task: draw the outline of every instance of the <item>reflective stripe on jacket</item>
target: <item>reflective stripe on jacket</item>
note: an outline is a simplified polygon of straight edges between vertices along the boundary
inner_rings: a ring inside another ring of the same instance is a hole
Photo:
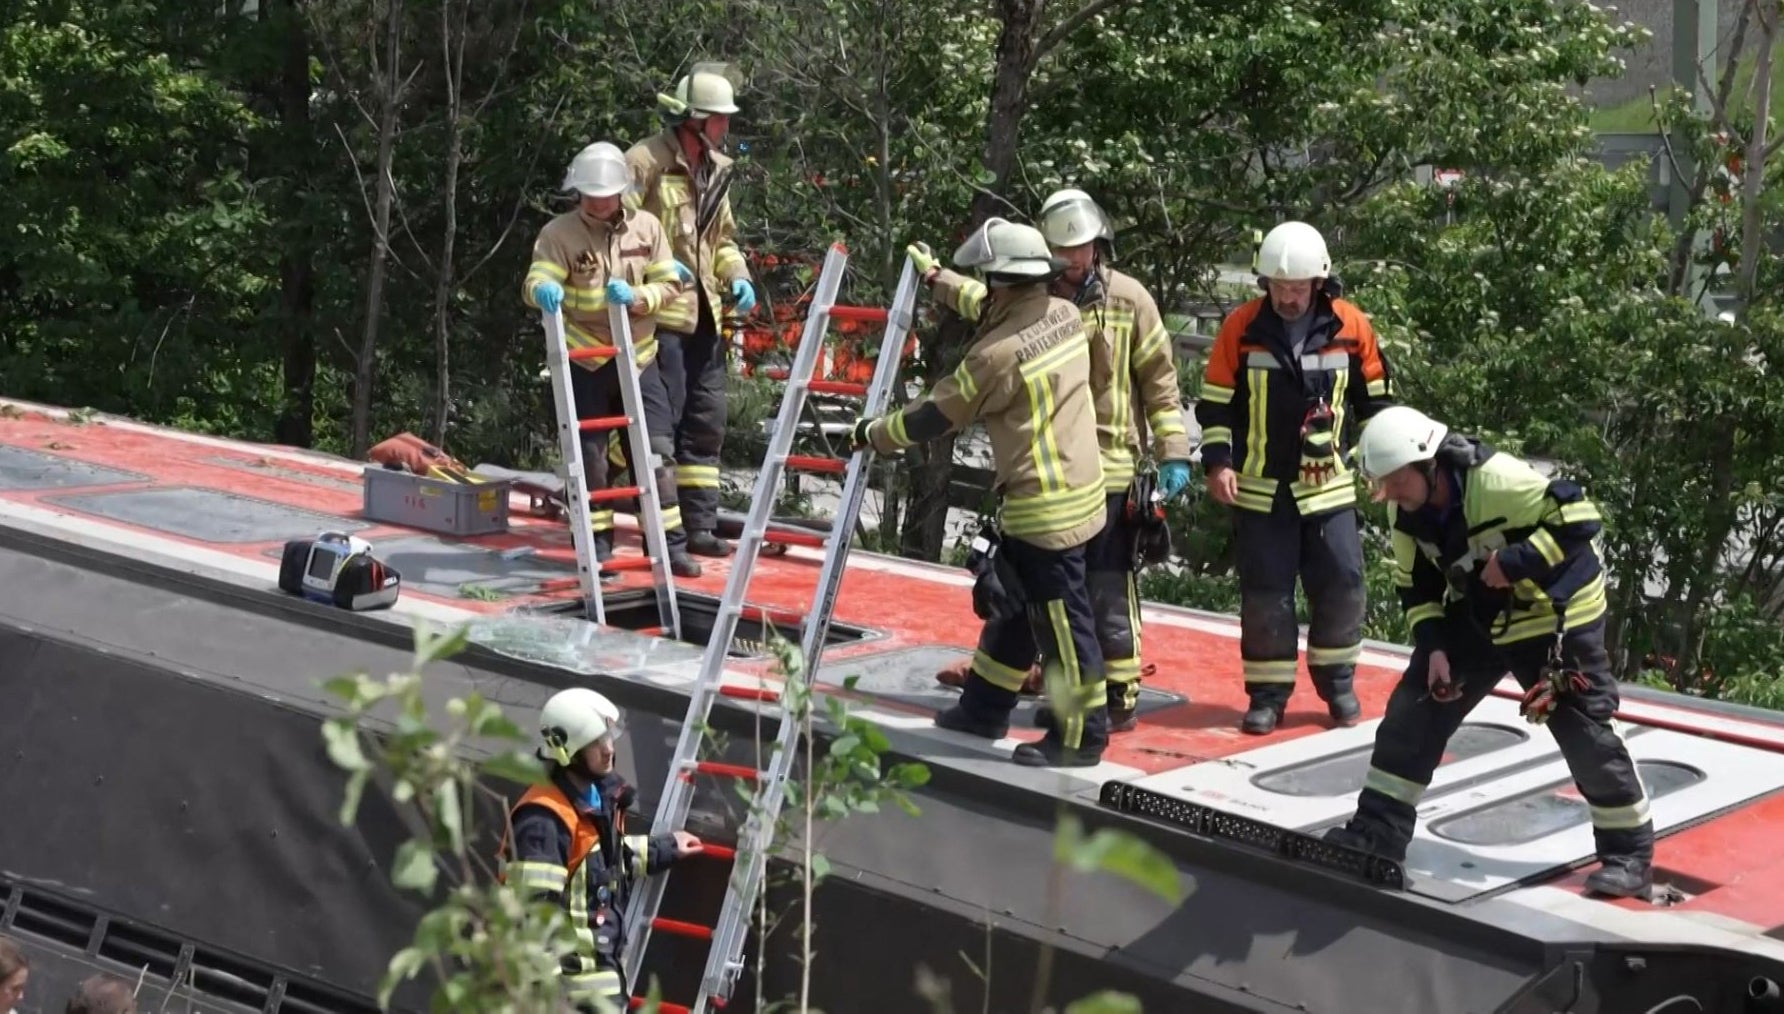
[[[675,128],[668,128],[628,149],[625,157],[632,171],[635,189],[625,195],[628,207],[640,207],[658,217],[668,235],[672,254],[693,271],[715,316],[732,280],[750,278],[747,263],[736,241],[736,226],[728,196],[722,198],[703,232],[697,229],[697,215],[703,193],[699,184],[714,185],[723,173],[731,173],[734,161],[719,152],[708,152],[706,164],[698,173],[687,163]],[[696,290],[689,285],[665,306],[657,319],[663,329],[691,334],[699,322]]]
[[[562,311],[566,343],[572,348],[604,347],[612,344],[605,285],[612,280],[626,281],[634,290],[635,299],[630,316],[635,349],[640,368],[655,359],[657,315],[681,290],[668,244],[657,218],[645,211],[625,210],[617,223],[601,222],[576,209],[554,217],[539,233],[534,246],[532,261],[522,286],[522,297],[527,306],[539,308],[533,290],[542,280],[556,281],[563,289]],[[575,365],[598,370],[612,360],[582,360]]]
[[[1203,431],[1201,451],[1204,468],[1231,466],[1237,471],[1237,508],[1268,513],[1278,491],[1287,483],[1300,513],[1307,515],[1353,506],[1357,483],[1348,463],[1360,425],[1394,400],[1392,376],[1367,317],[1351,302],[1316,293],[1308,313],[1315,315],[1299,356],[1290,348],[1285,324],[1262,296],[1237,307],[1224,321],[1207,359],[1196,417]],[[1316,400],[1322,400],[1331,410],[1333,475],[1321,481],[1306,484],[1301,478],[1303,424]]]

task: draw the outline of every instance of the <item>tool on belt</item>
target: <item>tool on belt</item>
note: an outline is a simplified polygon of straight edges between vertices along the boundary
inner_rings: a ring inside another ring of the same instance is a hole
[[[1148,470],[1136,473],[1128,488],[1123,511],[1123,522],[1135,535],[1132,569],[1137,570],[1145,565],[1163,563],[1169,558],[1172,548],[1172,540],[1165,508],[1165,499],[1159,487],[1156,471]]]
[[[1548,721],[1567,694],[1584,694],[1591,689],[1591,681],[1583,671],[1567,666],[1563,648],[1565,633],[1565,603],[1556,603],[1556,630],[1548,658],[1540,670],[1537,680],[1524,694],[1520,706],[1520,715],[1532,724],[1542,724]]]
[[[970,545],[965,567],[976,578],[972,594],[974,614],[988,622],[1001,622],[1023,615],[1025,608],[1024,593],[1018,576],[1003,551],[1002,538],[993,519],[988,519],[982,522]]]
[[[1336,453],[1335,414],[1324,398],[1319,396],[1306,411],[1300,430],[1302,455],[1300,466],[1300,480],[1305,486],[1320,486],[1336,477],[1339,465]]]

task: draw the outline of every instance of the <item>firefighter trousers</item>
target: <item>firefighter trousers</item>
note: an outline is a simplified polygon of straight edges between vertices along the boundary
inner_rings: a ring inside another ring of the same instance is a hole
[[[1037,654],[1044,673],[1054,684],[1061,678],[1077,689],[1080,714],[1060,717],[1045,736],[1073,750],[1099,751],[1108,743],[1108,714],[1103,662],[1086,584],[1084,545],[1061,550],[1047,549],[1004,535],[1001,550],[1020,581],[1025,613],[1007,620],[986,622],[972,660],[972,674],[963,688],[960,709],[971,719],[993,725],[1006,723]]]
[[[1238,508],[1233,509],[1240,597],[1242,675],[1252,704],[1284,709],[1296,685],[1298,646],[1295,588],[1299,578],[1309,609],[1307,662],[1315,690],[1327,703],[1351,691],[1365,608],[1362,550],[1354,506],[1311,516],[1302,516],[1286,492],[1277,496],[1269,514]]]
[[[1525,690],[1541,679],[1553,638],[1544,636],[1495,647],[1464,617],[1445,618],[1442,642],[1451,665],[1451,679],[1463,681],[1461,699],[1445,704],[1430,697],[1428,683],[1429,651],[1416,650],[1387,705],[1351,828],[1366,839],[1374,851],[1401,861],[1415,831],[1416,809],[1450,740],[1470,711],[1484,699],[1508,670]],[[1564,694],[1547,723],[1587,804],[1600,858],[1625,857],[1651,863],[1654,839],[1647,795],[1623,740],[1610,721],[1621,697],[1605,650],[1603,620],[1569,632],[1563,643],[1564,663],[1587,677],[1588,690]]]
[[[668,544],[673,548],[686,544],[687,536],[682,520],[671,461],[673,427],[668,398],[655,359],[639,372],[643,419],[652,453],[661,456],[662,464],[655,472],[656,488]],[[572,391],[579,419],[626,415],[617,366],[609,362],[592,371],[573,364],[571,370]],[[610,431],[598,431],[581,435],[585,480],[590,491],[609,489],[614,467],[609,459]],[[615,526],[612,501],[590,504],[591,529],[596,533],[611,532]],[[619,445],[626,472],[636,478],[641,472],[631,460],[631,444],[622,432]]]
[[[703,294],[699,299],[698,325],[692,334],[659,330],[657,359],[669,399],[669,410],[674,421],[674,445],[675,477],[684,524],[690,532],[712,532],[716,529],[720,483],[719,461],[727,419],[726,382],[726,352],[709,304]]]
[[[1126,491],[1108,495],[1105,526],[1085,547],[1086,582],[1107,682],[1107,705],[1111,711],[1133,712],[1137,704],[1140,684],[1140,643],[1141,627],[1135,563],[1135,530],[1125,522]]]

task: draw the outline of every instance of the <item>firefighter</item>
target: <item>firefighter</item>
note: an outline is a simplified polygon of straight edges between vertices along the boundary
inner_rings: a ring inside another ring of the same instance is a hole
[[[999,564],[985,568],[975,591],[975,610],[986,620],[958,703],[936,715],[938,727],[996,739],[1007,736],[1010,715],[1036,655],[1050,675],[1076,688],[1079,704],[1037,743],[1017,745],[1012,759],[1027,766],[1090,766],[1099,762],[1109,734],[1102,657],[1086,587],[1085,547],[1105,525],[1102,464],[1097,443],[1089,341],[1076,306],[1049,295],[1048,286],[1065,269],[1037,229],[992,217],[953,254],[956,266],[981,270],[988,285],[973,341],[957,370],[919,400],[879,419],[857,422],[853,446],[888,453],[938,438],[980,418],[989,432],[1000,499],[996,533],[980,532]]]
[[[609,303],[628,306],[637,360],[645,426],[652,453],[663,459],[655,474],[672,573],[684,577],[699,577],[703,569],[691,558],[672,468],[674,426],[669,399],[658,360],[657,320],[681,290],[677,265],[658,219],[646,210],[624,208],[621,196],[633,183],[624,154],[612,143],[598,142],[581,150],[570,163],[562,188],[579,195],[579,206],[552,219],[539,233],[521,294],[527,305],[549,312],[563,310],[565,342],[572,348],[610,346]],[[578,419],[626,415],[616,367],[611,359],[573,361],[570,378]],[[581,436],[585,478],[589,491],[610,488],[607,434],[596,432]],[[594,547],[599,562],[613,557],[614,515],[611,502],[590,506]],[[630,474],[641,475],[630,461],[630,443],[620,443]]]
[[[1601,867],[1586,880],[1590,891],[1623,897],[1645,894],[1652,884],[1653,830],[1646,791],[1612,719],[1620,698],[1605,648],[1606,585],[1596,542],[1602,526],[1598,508],[1570,478],[1545,478],[1529,464],[1403,406],[1382,409],[1359,440],[1359,468],[1388,506],[1398,593],[1416,645],[1410,663],[1390,698],[1353,819],[1327,832],[1326,839],[1402,861],[1414,832],[1417,806],[1453,733],[1508,670],[1526,691],[1522,711],[1528,720],[1547,723],[1588,805]]]
[[[1347,465],[1355,430],[1392,401],[1391,374],[1368,319],[1355,304],[1338,297],[1323,236],[1306,222],[1289,221],[1272,229],[1259,246],[1257,270],[1265,294],[1238,307],[1225,319],[1209,354],[1196,415],[1203,432],[1201,451],[1207,488],[1215,501],[1232,507],[1240,589],[1242,670],[1250,705],[1240,725],[1247,734],[1268,734],[1281,719],[1296,682],[1298,632],[1294,591],[1298,576],[1309,606],[1307,662],[1314,686],[1335,724],[1355,725],[1361,709],[1351,688],[1366,602],[1354,476]]]
[[[502,879],[522,893],[565,907],[578,941],[576,952],[561,957],[565,992],[582,1008],[592,1010],[599,999],[623,1011],[628,992],[621,971],[625,914],[635,880],[663,872],[678,860],[703,851],[701,839],[683,830],[653,835],[627,835],[625,821],[636,793],[615,770],[615,742],[621,732],[619,711],[608,698],[590,689],[577,687],[558,692],[545,703],[540,715],[538,756],[547,766],[546,784],[532,785],[510,810],[511,838],[504,838]]]
[[[1105,485],[1106,525],[1086,548],[1087,583],[1105,667],[1111,733],[1133,730],[1141,673],[1139,599],[1136,576],[1138,523],[1128,519],[1127,505],[1135,487],[1136,463],[1145,457],[1145,434],[1152,433],[1160,493],[1168,500],[1188,485],[1190,453],[1170,339],[1153,297],[1136,278],[1112,269],[1114,230],[1105,212],[1083,190],[1063,189],[1049,196],[1041,207],[1040,228],[1054,255],[1066,261],[1066,268],[1052,284],[1052,294],[1078,305],[1086,332],[1091,336],[1092,380]],[[981,283],[938,267],[927,247],[918,244],[906,250],[941,302],[970,320],[977,318],[987,290]],[[958,686],[965,678],[971,662],[939,675],[943,682]],[[1043,708],[1036,717],[1043,727],[1052,721],[1052,712]]]
[[[746,263],[736,241],[736,225],[727,195],[733,176],[733,161],[720,150],[732,115],[738,112],[732,83],[720,67],[699,64],[679,82],[674,95],[658,95],[668,126],[625,153],[638,185],[627,203],[650,211],[665,224],[674,256],[694,273],[696,282],[664,305],[658,316],[664,375],[674,412],[676,476],[690,553],[726,557],[732,546],[716,534],[720,481],[719,462],[726,420],[726,350],[718,326],[722,297],[731,299],[736,313],[746,316],[755,306],[756,296]]]

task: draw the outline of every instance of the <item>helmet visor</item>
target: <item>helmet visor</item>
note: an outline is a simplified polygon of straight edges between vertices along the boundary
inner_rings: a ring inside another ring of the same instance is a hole
[[[592,197],[608,197],[623,193],[631,184],[630,171],[622,156],[616,158],[598,156],[578,160],[572,166],[564,181],[563,189]]]
[[[1085,200],[1073,199],[1062,203],[1048,210],[1041,223],[1041,229],[1049,245],[1057,249],[1081,246],[1098,238],[1111,238],[1113,232],[1104,213],[1093,203]]]
[[[989,219],[971,236],[957,248],[953,256],[953,263],[958,267],[969,269],[981,268],[992,263],[996,258],[990,238],[990,233],[994,226],[1006,223],[1005,219],[994,217]]]

